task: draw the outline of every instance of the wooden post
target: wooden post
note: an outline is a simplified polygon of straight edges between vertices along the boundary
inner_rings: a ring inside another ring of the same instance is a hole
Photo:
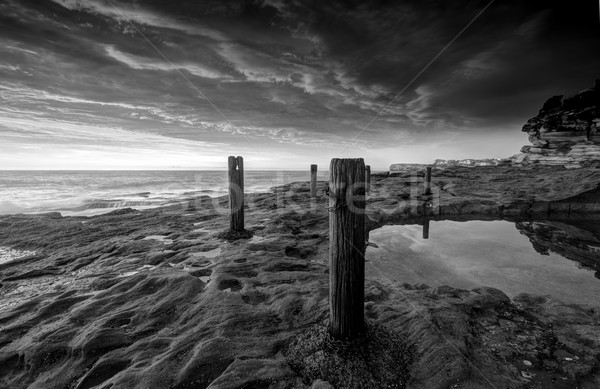
[[[237,158],[234,156],[229,156],[228,163],[229,191],[230,219],[230,230],[239,232],[244,231],[244,189],[243,166],[243,158],[239,156]]]
[[[366,165],[366,187],[365,191],[366,193],[370,192],[371,176],[371,169],[370,165]]]
[[[425,178],[425,189],[424,194],[426,195],[430,195],[431,193],[431,177],[432,169],[429,165],[426,169]]]
[[[310,197],[312,198],[316,198],[317,196],[317,165],[312,163],[311,167],[311,171],[310,192]]]
[[[423,225],[423,236],[422,234],[423,239],[429,239],[429,231],[430,223],[429,219],[425,219]]]
[[[364,297],[365,265],[364,256],[366,243],[365,234],[365,167],[363,159],[332,159],[330,166],[330,179],[329,183],[330,197],[329,230],[330,282],[329,300],[330,310],[330,318],[329,333],[335,340],[349,340],[359,338],[365,334],[364,311]]]

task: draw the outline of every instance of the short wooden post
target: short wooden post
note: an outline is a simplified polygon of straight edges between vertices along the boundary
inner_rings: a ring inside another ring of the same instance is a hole
[[[430,205],[428,201],[424,201],[421,205],[421,215],[425,218],[427,216],[428,212],[429,205]]]
[[[330,197],[329,230],[330,282],[329,300],[330,310],[330,318],[329,333],[335,340],[349,340],[361,337],[365,334],[364,312],[365,252],[366,243],[365,234],[365,167],[363,159],[332,159],[330,166],[330,179],[329,183]]]
[[[371,176],[371,169],[370,165],[366,165],[366,190],[365,188],[366,193],[370,192]]]
[[[430,223],[429,219],[425,219],[423,225],[423,233],[422,235],[423,239],[429,239],[429,231]]]
[[[230,230],[239,232],[244,231],[244,188],[243,165],[243,158],[241,157],[229,156],[228,163],[229,191],[230,219]]]
[[[424,194],[426,195],[430,195],[431,193],[431,179],[432,169],[429,165],[426,169],[425,178],[425,189]]]
[[[316,163],[311,165],[311,170],[310,193],[310,197],[312,198],[316,198],[317,196],[317,167]]]

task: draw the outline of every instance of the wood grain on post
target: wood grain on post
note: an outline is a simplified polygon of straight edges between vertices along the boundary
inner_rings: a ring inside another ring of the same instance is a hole
[[[426,169],[425,178],[425,189],[424,194],[426,195],[430,195],[431,193],[431,178],[432,168],[428,166]]]
[[[365,190],[367,194],[370,190],[371,178],[371,169],[370,165],[367,165],[366,168],[366,186]]]
[[[244,231],[244,188],[243,165],[243,158],[241,157],[229,156],[228,163],[229,191],[230,219],[230,230],[235,231]]]
[[[310,195],[311,198],[316,198],[317,196],[317,165],[312,163],[311,168]]]
[[[364,312],[365,252],[365,190],[364,186],[365,178],[365,167],[363,159],[331,159],[329,188],[330,192],[329,237],[330,272],[330,289],[329,294],[330,316],[329,334],[335,339],[342,340],[349,340],[361,337],[365,334]]]

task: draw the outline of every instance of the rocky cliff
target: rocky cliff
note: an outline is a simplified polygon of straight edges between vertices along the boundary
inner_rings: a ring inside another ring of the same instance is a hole
[[[584,90],[569,98],[565,98],[561,95],[550,98],[543,106],[538,115],[528,121],[523,127],[522,131],[528,134],[532,145],[524,146],[520,153],[511,158],[513,164],[529,164],[562,165],[568,168],[576,168],[593,165],[600,165],[600,80],[596,80],[592,88]]]

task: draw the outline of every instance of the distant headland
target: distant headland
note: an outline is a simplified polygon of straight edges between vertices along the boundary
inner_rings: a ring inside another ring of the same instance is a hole
[[[420,169],[429,166],[442,168],[459,166],[470,167],[509,165],[515,166],[538,165],[562,166],[568,169],[575,169],[585,167],[600,166],[600,80],[596,80],[591,88],[582,91],[573,96],[565,98],[561,95],[551,97],[544,103],[537,116],[528,120],[521,130],[527,134],[530,145],[523,146],[520,153],[504,159],[493,158],[487,159],[471,159],[451,160],[437,159],[431,164],[407,164],[395,163],[390,166],[390,172],[403,170]]]

